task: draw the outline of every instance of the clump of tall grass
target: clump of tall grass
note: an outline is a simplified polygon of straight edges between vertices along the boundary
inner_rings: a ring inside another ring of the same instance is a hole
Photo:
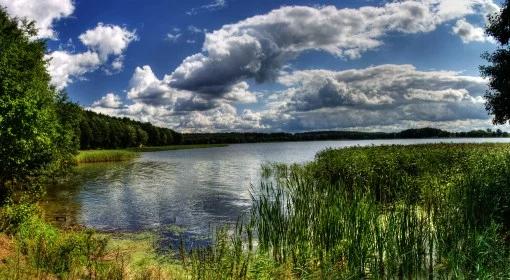
[[[291,264],[292,273],[299,278],[330,279],[345,278],[371,278],[375,279],[398,278],[434,278],[440,276],[450,278],[493,278],[510,277],[510,246],[505,239],[508,235],[510,208],[510,150],[508,145],[442,145],[392,146],[330,150],[319,153],[314,162],[303,166],[291,166],[286,169],[276,164],[273,171],[265,169],[263,174],[277,176],[263,183],[254,198],[253,217],[258,238],[260,252],[269,254],[276,263]]]
[[[139,155],[135,152],[126,150],[86,150],[80,151],[76,158],[76,163],[87,163],[108,162],[123,161],[130,160],[135,158]]]

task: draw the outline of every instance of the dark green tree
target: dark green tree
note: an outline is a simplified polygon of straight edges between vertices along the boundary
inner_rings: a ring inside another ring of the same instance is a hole
[[[46,62],[44,56],[46,49],[44,41],[33,39],[36,33],[33,23],[11,18],[0,7],[0,196],[5,197],[8,189],[30,186],[29,181],[56,169],[63,164],[69,151],[60,149],[73,137],[66,138],[60,134],[64,129],[60,124],[57,110],[58,96],[56,92],[50,85],[50,77],[46,69]]]
[[[481,56],[488,61],[490,65],[481,66],[480,69],[483,77],[489,78],[489,89],[486,94],[486,108],[493,117],[494,124],[504,124],[510,120],[510,48],[509,44],[510,36],[510,0],[507,0],[500,13],[490,16],[488,25],[486,29],[486,33],[494,38],[501,45],[498,49],[492,53],[486,53]]]

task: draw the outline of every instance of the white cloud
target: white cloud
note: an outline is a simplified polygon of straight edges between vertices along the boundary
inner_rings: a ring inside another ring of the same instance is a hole
[[[107,74],[117,73],[123,69],[124,52],[128,46],[132,41],[137,40],[136,32],[116,25],[107,25],[100,23],[94,28],[87,31],[79,36],[80,41],[88,48],[87,52],[75,53],[63,50],[53,51],[44,57],[49,60],[47,67],[52,79],[52,83],[58,89],[62,89],[69,85],[75,79],[81,79],[84,74],[92,72],[107,64],[111,61],[111,66],[103,68]]]
[[[79,38],[83,44],[99,54],[102,59],[105,60],[111,55],[121,55],[123,52],[132,41],[138,40],[135,30],[131,31],[124,27],[108,24],[98,23],[98,25],[93,29],[88,30],[79,36]]]
[[[113,108],[118,108],[122,107],[122,101],[121,97],[113,93],[108,93],[100,99],[96,101],[92,104],[92,107]]]
[[[62,89],[72,82],[73,78],[80,78],[85,74],[94,71],[98,69],[102,63],[100,58],[96,52],[87,51],[82,53],[74,54],[63,51],[55,51],[45,56],[45,58],[50,60],[47,66],[48,72],[50,73],[52,80],[52,84],[56,86],[58,89]]]
[[[492,0],[422,0],[390,2],[380,7],[367,6],[356,9],[338,9],[334,6],[314,7],[293,6],[280,8],[265,14],[252,17],[233,24],[225,25],[218,30],[206,34],[202,52],[187,57],[171,75],[171,85],[176,88],[214,95],[222,95],[231,90],[233,86],[244,80],[252,78],[259,82],[275,79],[283,65],[305,51],[312,50],[324,51],[338,57],[354,59],[360,57],[363,53],[381,46],[386,35],[393,32],[408,33],[429,32],[435,30],[438,25],[473,14],[486,15],[495,5]]]
[[[306,51],[322,51],[337,57],[353,59],[382,45],[386,35],[393,33],[412,33],[431,32],[441,24],[464,20],[467,16],[476,15],[484,17],[498,8],[492,0],[411,0],[390,2],[380,7],[364,7],[357,9],[338,9],[332,6],[320,7],[284,7],[225,26],[207,34],[201,52],[188,57],[170,74],[158,79],[149,66],[137,68],[131,80],[127,97],[133,104],[120,108],[95,108],[121,116],[127,116],[186,131],[219,131],[242,130],[298,131],[322,129],[348,129],[403,128],[437,123],[441,128],[456,129],[462,125],[490,123],[483,106],[483,95],[486,89],[486,81],[478,77],[467,76],[451,71],[421,71],[410,65],[386,65],[342,71],[316,70],[293,71],[285,68],[288,62]],[[248,78],[258,82],[275,81],[284,89],[262,95],[251,92]],[[256,103],[257,110],[240,110],[236,103]],[[463,38],[461,32],[454,32]]]
[[[191,10],[186,13],[188,15],[195,15],[202,11],[213,11],[222,9],[226,7],[227,5],[227,1],[225,0],[214,0],[214,1],[208,4],[200,6],[201,7],[191,9]]]
[[[452,31],[460,37],[463,43],[480,42],[494,42],[494,40],[489,37],[485,34],[484,28],[475,26],[470,23],[465,19],[461,19],[456,22],[455,26],[453,26]]]
[[[279,82],[287,88],[281,92],[276,93],[267,100],[266,110],[263,114],[263,124],[273,127],[279,127],[285,130],[342,129],[357,127],[362,129],[366,127],[396,125],[407,125],[420,122],[452,122],[464,120],[487,120],[488,116],[484,109],[482,97],[486,89],[486,81],[478,77],[466,76],[450,71],[420,71],[411,65],[381,65],[373,67],[341,71],[315,70],[306,70],[289,73],[279,78]]]
[[[189,25],[187,29],[188,29],[189,32],[194,33],[206,33],[207,31],[207,29],[201,29],[193,25]]]
[[[484,109],[482,96],[486,89],[486,81],[479,77],[467,76],[451,71],[421,71],[410,65],[380,65],[361,69],[356,69],[341,71],[317,70],[305,70],[286,73],[276,81],[285,89],[262,95],[246,102],[258,101],[261,105],[258,110],[248,109],[241,110],[235,106],[235,102],[243,102],[242,94],[230,92],[221,98],[215,99],[205,99],[201,94],[174,89],[168,86],[168,76],[159,80],[148,66],[137,68],[131,80],[128,98],[135,103],[128,106],[113,108],[113,106],[93,106],[94,110],[114,115],[149,121],[185,132],[238,131],[295,131],[348,129],[367,130],[399,130],[410,127],[433,126],[447,129],[460,130],[469,128],[468,124],[488,127],[488,116]],[[247,91],[249,96],[249,85],[243,82],[234,86],[238,92]]]
[[[142,67],[137,67],[129,83],[130,87],[127,96],[129,99],[137,101],[148,104],[165,105],[171,102],[172,89],[163,81],[158,79],[152,70],[150,66],[144,66]]]
[[[247,131],[260,130],[265,128],[261,125],[261,118],[260,114],[247,109],[240,114],[238,114],[237,109],[233,106],[229,104],[221,104],[219,107],[200,112],[194,111],[180,117],[180,121],[177,128],[182,131],[187,132],[203,132],[226,131]]]
[[[247,104],[257,102],[257,97],[254,93],[249,90],[249,86],[248,83],[244,82],[240,82],[232,87],[232,90],[226,94],[225,94],[224,98],[228,100],[236,101]]]
[[[130,88],[127,94],[128,99],[141,103],[159,106],[166,106],[175,112],[188,111],[201,111],[208,110],[214,107],[218,107],[222,103],[253,103],[257,101],[255,94],[249,91],[249,86],[246,82],[242,82],[234,86],[231,91],[221,98],[210,98],[199,93],[172,88],[169,84],[169,75],[160,80],[153,72],[150,66],[146,66],[141,67],[137,67],[129,83]]]
[[[63,18],[68,17],[72,14],[75,8],[72,0],[0,0],[0,5],[5,7],[7,12],[12,16],[22,18],[26,18],[30,20],[35,21],[35,25],[38,30],[38,38],[56,38],[56,32],[52,29],[55,22]]]
[[[178,41],[180,39],[182,35],[181,33],[177,33],[173,34],[171,33],[167,33],[166,37],[166,41],[167,40],[174,43]]]

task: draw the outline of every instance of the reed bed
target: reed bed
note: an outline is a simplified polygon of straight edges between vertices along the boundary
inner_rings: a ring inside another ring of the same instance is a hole
[[[89,163],[108,162],[125,161],[133,159],[139,155],[135,152],[126,150],[84,150],[79,152],[79,153],[76,157],[76,163]]]
[[[359,147],[322,151],[313,162],[305,165],[292,165],[272,164],[263,166],[262,173],[265,179],[259,187],[253,189],[253,212],[248,226],[237,226],[235,231],[215,242],[211,247],[196,250],[188,255],[188,260],[184,262],[194,279],[508,279],[510,275],[510,247],[508,236],[510,225],[510,145],[494,144],[433,144],[435,145]],[[251,245],[254,234],[256,238],[255,246]]]

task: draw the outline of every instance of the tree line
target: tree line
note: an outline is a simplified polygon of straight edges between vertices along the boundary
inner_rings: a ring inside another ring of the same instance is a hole
[[[154,146],[175,145],[181,143],[181,134],[167,128],[158,127],[147,122],[143,123],[127,118],[114,117],[85,110],[81,110],[79,125],[76,130],[79,136],[81,149],[114,148],[122,148],[144,146]]]
[[[238,132],[216,133],[202,133],[182,134],[182,144],[217,144],[240,143],[272,142],[295,141],[339,140],[362,140],[377,139],[436,138],[474,137],[509,137],[508,132],[504,132],[499,129],[494,131],[489,129],[487,130],[475,130],[464,132],[451,132],[435,128],[430,128],[411,129],[405,130],[398,132],[370,132],[348,131],[323,131],[296,133],[242,133]]]

